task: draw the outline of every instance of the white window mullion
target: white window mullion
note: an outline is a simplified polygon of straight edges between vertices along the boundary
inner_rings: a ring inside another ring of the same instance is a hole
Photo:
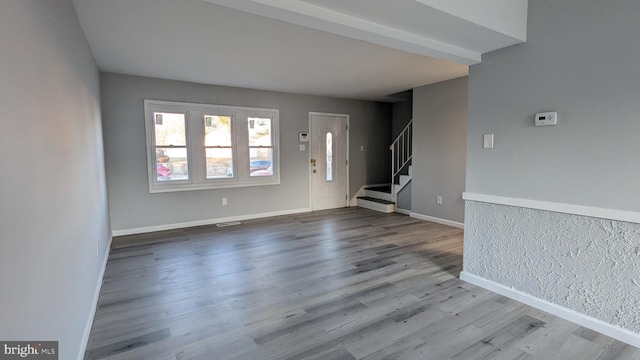
[[[204,152],[204,128],[203,115],[202,111],[196,110],[190,110],[188,113],[189,135],[189,152],[191,160],[190,173],[194,183],[199,183],[205,180],[205,170],[206,162]]]
[[[238,126],[236,113],[234,113],[231,117],[232,149],[233,162],[234,174],[234,179],[237,183],[239,179],[237,172],[239,167],[238,162],[239,157],[238,155],[237,134],[237,130]]]
[[[235,117],[235,145],[237,156],[238,177],[241,181],[245,181],[249,176],[249,158],[248,135],[247,122],[248,116],[246,112],[236,112]]]

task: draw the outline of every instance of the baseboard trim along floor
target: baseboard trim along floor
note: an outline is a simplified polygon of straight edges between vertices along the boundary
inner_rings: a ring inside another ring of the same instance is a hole
[[[614,325],[605,322],[575,311],[533,296],[520,291],[467,272],[462,271],[460,275],[460,279],[528,305],[552,314],[559,317],[603,334],[636,347],[640,347],[640,335]]]
[[[200,226],[214,225],[220,223],[224,223],[248,220],[264,218],[277,216],[297,214],[311,212],[311,208],[301,208],[299,209],[294,209],[264,213],[250,214],[203,220],[168,224],[164,225],[151,226],[117,230],[113,230],[113,236],[122,236],[139,234],[162,231],[179,229]]]
[[[433,222],[440,224],[454,227],[462,229],[464,229],[464,223],[457,222],[445,219],[430,216],[417,213],[411,211],[410,216],[410,217],[422,220]]]

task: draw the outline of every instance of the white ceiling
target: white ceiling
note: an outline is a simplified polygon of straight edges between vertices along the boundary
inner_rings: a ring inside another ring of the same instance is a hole
[[[470,64],[479,63],[482,53],[525,41],[527,0],[484,0],[480,7],[477,0],[186,0],[73,0],[79,18],[99,67],[102,71],[211,84],[307,94],[371,100],[395,101],[388,95],[416,87],[466,75]]]

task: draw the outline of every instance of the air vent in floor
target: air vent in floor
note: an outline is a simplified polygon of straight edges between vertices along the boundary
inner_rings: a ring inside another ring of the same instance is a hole
[[[215,225],[218,227],[223,227],[239,225],[242,223],[238,221],[234,221],[233,222],[229,222],[219,223]]]

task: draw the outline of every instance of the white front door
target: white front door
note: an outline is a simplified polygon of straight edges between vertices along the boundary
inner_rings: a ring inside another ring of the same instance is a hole
[[[348,171],[347,157],[348,115],[315,113],[310,113],[310,150],[311,206],[312,210],[318,210],[344,207],[348,205],[347,185]]]

